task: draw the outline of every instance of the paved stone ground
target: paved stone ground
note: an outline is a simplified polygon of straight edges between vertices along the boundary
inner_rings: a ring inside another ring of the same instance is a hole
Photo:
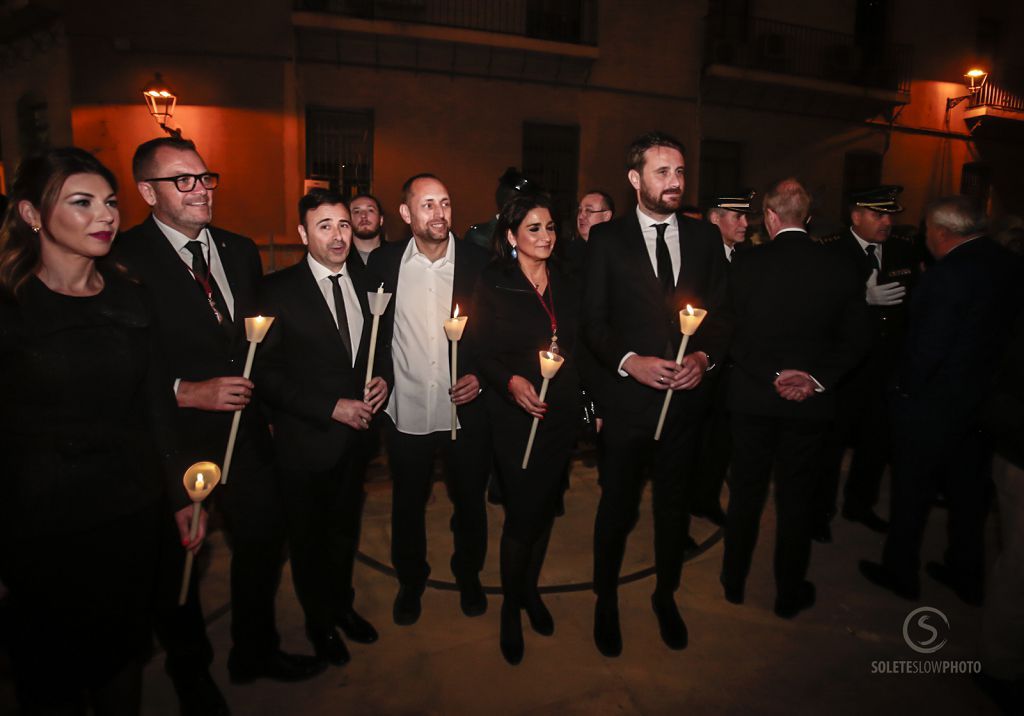
[[[625,645],[622,657],[607,660],[595,650],[591,638],[593,597],[589,591],[556,591],[545,598],[557,624],[554,636],[545,638],[526,630],[526,657],[518,668],[506,665],[498,649],[499,596],[491,596],[487,615],[469,620],[459,612],[457,593],[441,586],[426,590],[421,621],[410,627],[397,627],[390,619],[396,581],[381,570],[361,562],[356,571],[357,609],[378,628],[382,639],[372,646],[350,645],[353,661],[298,686],[264,682],[242,687],[231,686],[226,671],[229,637],[227,550],[219,534],[210,541],[210,563],[201,585],[216,655],[213,671],[236,715],[319,714],[708,714],[904,714],[997,714],[967,675],[885,675],[872,672],[874,662],[919,659],[930,661],[975,659],[981,612],[961,604],[954,595],[925,577],[922,603],[942,610],[949,619],[948,643],[933,656],[921,657],[908,647],[902,635],[903,621],[914,606],[867,584],[856,571],[857,559],[879,557],[882,539],[860,526],[836,520],[834,545],[815,545],[810,574],[818,589],[818,605],[788,622],[771,613],[774,591],[771,567],[775,514],[767,509],[744,606],[725,603],[717,580],[723,548],[713,525],[695,519],[692,533],[706,548],[687,563],[679,598],[691,635],[688,649],[673,653],[661,643],[649,602],[654,577],[640,578],[621,587],[620,604]],[[599,493],[594,469],[576,462],[565,516],[556,524],[542,584],[551,587],[589,583],[593,518]],[[370,560],[388,564],[390,484],[378,478],[370,483],[361,549]],[[434,580],[449,582],[450,506],[439,483],[428,511],[429,548]],[[278,597],[278,621],[286,650],[308,652],[301,613],[287,572]],[[176,715],[177,703],[158,654],[146,670],[144,714]],[[652,564],[652,534],[648,495],[640,523],[630,542],[624,573],[641,573]],[[486,586],[498,587],[497,543],[502,517],[499,507],[490,509],[491,548],[483,578]],[[923,558],[940,559],[944,543],[945,512],[933,513]],[[0,713],[10,701],[9,682],[0,686]]]

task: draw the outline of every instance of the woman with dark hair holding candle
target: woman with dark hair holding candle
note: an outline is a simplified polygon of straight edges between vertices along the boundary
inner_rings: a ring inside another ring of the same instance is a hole
[[[502,208],[494,236],[497,258],[485,271],[478,285],[474,310],[481,372],[487,384],[487,406],[491,420],[496,461],[505,502],[505,519],[500,550],[501,576],[504,599],[501,615],[501,651],[510,664],[520,663],[524,650],[520,610],[526,611],[534,631],[545,636],[553,633],[554,623],[538,592],[538,580],[561,493],[563,474],[578,432],[580,403],[576,353],[580,290],[574,278],[550,259],[557,240],[550,202],[546,197],[516,195]],[[550,383],[544,402],[538,395],[542,381],[538,353],[542,351],[558,352],[565,362]],[[528,467],[521,468],[533,418],[540,419]]]
[[[166,491],[186,545],[190,512],[171,438],[174,397],[154,343],[152,317],[141,288],[96,261],[108,253],[119,226],[115,176],[84,150],[66,147],[24,161],[17,172],[0,236],[0,432],[5,442],[0,453],[0,577],[10,590],[13,625],[10,648],[18,699],[25,713],[84,713],[89,706],[98,714],[132,714],[140,711],[142,666],[150,646],[150,612]],[[199,548],[205,529],[201,529],[191,548]]]

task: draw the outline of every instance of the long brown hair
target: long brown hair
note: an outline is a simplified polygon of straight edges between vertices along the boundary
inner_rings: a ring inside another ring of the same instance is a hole
[[[0,295],[15,299],[28,278],[38,270],[41,255],[39,234],[22,218],[19,208],[21,201],[28,201],[39,213],[45,226],[51,214],[66,180],[74,174],[95,174],[106,180],[113,191],[117,192],[117,181],[112,172],[90,153],[75,147],[51,149],[43,154],[24,159],[16,172],[7,208],[0,231]]]

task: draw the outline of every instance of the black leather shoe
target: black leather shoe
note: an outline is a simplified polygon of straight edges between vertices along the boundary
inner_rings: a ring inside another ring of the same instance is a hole
[[[883,588],[907,600],[916,601],[920,598],[920,587],[916,580],[901,579],[892,573],[882,564],[861,560],[858,565],[860,573],[875,585]]]
[[[885,520],[881,518],[871,509],[861,510],[850,509],[844,506],[841,514],[844,519],[862,524],[871,530],[878,533],[887,533],[890,524]]]
[[[726,581],[724,578],[720,578],[720,582],[724,590],[725,599],[730,603],[738,605],[743,605],[745,598],[745,590],[743,584],[732,584]]]
[[[245,684],[263,678],[284,682],[297,682],[311,678],[323,671],[326,665],[319,658],[312,656],[288,654],[278,650],[257,658],[239,658],[233,649],[228,660],[228,671],[231,682],[235,684]]]
[[[522,660],[525,648],[522,631],[520,607],[506,598],[502,605],[500,627],[500,648],[503,656],[510,665],[518,665]]]
[[[552,615],[543,602],[539,593],[535,593],[526,597],[523,607],[527,614],[532,630],[536,633],[543,636],[551,636],[554,632],[554,624]]]
[[[480,578],[474,576],[472,578],[458,581],[458,585],[460,593],[460,606],[465,616],[470,617],[482,616],[487,611],[487,598],[479,579]]]
[[[350,661],[350,654],[345,643],[334,627],[319,629],[307,629],[307,636],[313,646],[317,658],[324,662],[341,667]]]
[[[811,538],[816,542],[824,544],[832,543],[833,539],[830,524],[826,521],[816,523],[812,528]]]
[[[345,635],[347,639],[357,643],[366,644],[375,643],[378,639],[378,634],[373,626],[353,609],[350,609],[337,619],[337,624]]]
[[[200,669],[186,673],[168,672],[176,692],[178,696],[181,716],[229,716],[230,710],[219,688],[206,669]]]
[[[936,562],[928,562],[925,566],[926,573],[934,580],[950,589],[966,604],[970,606],[983,606],[983,588],[981,582],[973,582],[963,578],[945,564]]]
[[[670,649],[677,650],[685,649],[688,643],[688,630],[675,602],[673,597],[660,597],[656,595],[652,595],[651,601],[653,609],[658,621],[661,638]]]
[[[594,636],[595,643],[600,653],[607,657],[618,657],[622,651],[622,641],[617,604],[611,599],[598,597],[595,607]]]
[[[691,512],[693,516],[705,519],[720,527],[725,525],[726,515],[721,506],[716,504],[706,509],[697,509]]]
[[[421,614],[421,604],[422,588],[400,586],[393,607],[393,619],[395,624],[403,626],[411,625],[417,622]]]
[[[790,596],[781,596],[777,597],[774,607],[774,613],[781,618],[790,619],[794,618],[798,613],[813,606],[816,600],[816,590],[814,584],[808,581],[803,581],[795,594]]]

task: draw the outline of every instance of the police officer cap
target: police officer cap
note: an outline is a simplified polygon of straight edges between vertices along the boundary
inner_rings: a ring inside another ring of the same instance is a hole
[[[504,173],[499,179],[499,184],[520,193],[531,193],[535,191],[535,187],[529,179],[514,167],[508,167]]]
[[[711,209],[723,209],[746,214],[757,213],[752,207],[752,203],[756,193],[749,189],[724,195],[713,197],[710,202],[708,208]]]
[[[898,213],[903,211],[903,207],[897,202],[897,197],[903,190],[903,186],[893,185],[884,185],[865,190],[850,193],[850,205],[854,208],[865,208],[882,213]]]

